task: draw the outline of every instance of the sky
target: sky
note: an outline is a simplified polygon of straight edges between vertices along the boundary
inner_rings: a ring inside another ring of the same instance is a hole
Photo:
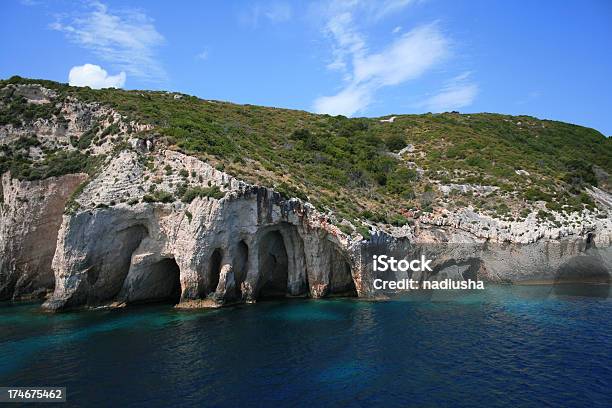
[[[49,79],[83,86],[176,91],[209,99],[306,110],[313,112],[373,117],[391,114],[453,111],[522,114],[579,124],[597,129],[608,136],[612,134],[612,1],[544,0],[534,1],[468,0],[359,0],[297,1],[281,0],[251,1],[169,1],[103,0],[81,1],[3,0],[0,4],[0,78],[15,76]]]

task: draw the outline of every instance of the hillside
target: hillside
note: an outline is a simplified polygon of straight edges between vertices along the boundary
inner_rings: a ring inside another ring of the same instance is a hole
[[[539,218],[553,220],[552,211],[567,214],[584,210],[599,211],[585,188],[593,186],[609,191],[608,174],[612,173],[612,140],[593,129],[525,116],[451,113],[389,116],[382,118],[348,118],[340,116],[318,115],[300,111],[205,100],[177,93],[79,88],[53,82],[13,77],[0,83],[0,126],[9,126],[22,136],[17,139],[1,141],[0,173],[10,170],[13,177],[30,180],[83,171],[94,172],[104,156],[111,155],[126,147],[127,135],[136,136],[199,158],[232,175],[249,183],[272,187],[288,197],[298,197],[310,202],[323,212],[329,211],[357,225],[364,220],[400,226],[425,213],[469,207],[480,213],[496,218],[519,221],[535,210]],[[80,138],[61,145],[27,132],[29,124],[39,119],[53,119],[59,123],[68,120],[60,108],[67,97],[85,103],[96,102],[124,115],[123,122],[144,125],[139,128],[121,128],[112,121],[93,121]],[[51,103],[30,103],[6,85],[36,83],[56,92]],[[112,140],[114,148],[101,155],[96,153],[107,140]]]
[[[349,118],[207,100],[176,93],[79,88],[47,81],[15,78],[0,82],[0,299],[47,298],[44,308],[55,310],[168,300],[186,307],[210,307],[280,296],[345,296],[378,297],[374,282],[386,272],[374,271],[371,260],[375,254],[414,259],[427,254],[434,270],[410,275],[417,280],[451,277],[461,280],[476,278],[494,282],[567,281],[608,282],[612,259],[612,197],[609,182],[612,150],[610,140],[592,129],[534,118],[486,114],[395,115],[382,118]],[[408,278],[407,272],[397,271],[396,279]]]

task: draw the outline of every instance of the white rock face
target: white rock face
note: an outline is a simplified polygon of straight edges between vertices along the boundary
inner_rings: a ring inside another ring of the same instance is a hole
[[[0,206],[0,300],[9,299],[19,299],[43,296],[54,288],[54,277],[51,267],[51,261],[55,253],[56,241],[63,211],[69,196],[87,176],[83,174],[70,175],[38,181],[21,181],[11,178],[10,173],[5,173],[2,177],[2,202]]]
[[[198,185],[222,185],[226,195],[220,199],[205,197],[197,198],[190,203],[141,203],[130,205],[119,201],[127,195],[133,199],[144,196],[148,183],[141,176],[144,171],[133,152],[123,152],[112,161],[98,177],[90,182],[78,199],[83,206],[74,214],[64,216],[53,265],[56,281],[55,292],[45,307],[56,309],[118,301],[129,303],[169,298],[175,286],[180,287],[180,300],[191,300],[211,297],[220,303],[238,300],[253,301],[263,296],[324,296],[336,294],[357,294],[358,289],[354,282],[346,237],[339,237],[337,228],[329,225],[312,207],[297,200],[283,200],[279,194],[265,188],[247,185],[194,158],[170,150],[156,156],[162,166],[195,173]],[[158,185],[171,191],[175,174],[159,175]],[[114,206],[100,208],[99,202],[117,202]]]

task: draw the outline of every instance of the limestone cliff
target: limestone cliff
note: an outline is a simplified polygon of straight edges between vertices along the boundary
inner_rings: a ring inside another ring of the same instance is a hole
[[[51,264],[56,248],[56,243],[62,215],[68,198],[87,176],[83,174],[71,174],[33,182],[21,181],[11,178],[10,173],[5,173],[2,177],[2,192],[3,202],[0,208],[0,276],[0,299],[14,299],[43,296],[54,288],[54,277]]]
[[[400,227],[363,218],[364,229],[331,211],[322,211],[308,202],[307,197],[291,198],[268,187],[249,182],[214,167],[205,159],[184,153],[159,140],[154,127],[129,118],[108,107],[67,97],[58,103],[52,91],[41,86],[11,86],[10,92],[25,98],[26,107],[52,105],[55,113],[25,125],[0,125],[0,143],[21,154],[29,169],[11,164],[22,180],[7,171],[2,177],[2,205],[0,215],[0,300],[43,295],[53,290],[43,307],[53,310],[113,304],[170,301],[187,306],[205,300],[210,305],[257,301],[269,297],[302,296],[312,297],[345,296],[375,297],[382,295],[373,288],[374,278],[400,279],[410,277],[405,273],[374,273],[371,256],[383,254],[410,259],[424,255],[433,260],[434,273],[410,275],[417,279],[482,279],[493,282],[584,281],[609,283],[612,269],[612,197],[607,191],[592,187],[588,192],[598,207],[568,214],[557,211],[545,222],[533,210],[523,219],[506,219],[481,212],[471,206],[434,208],[415,217],[414,222]],[[62,168],[64,175],[58,175],[53,161],[62,151],[77,154],[81,167]],[[460,187],[439,185],[440,192],[447,194]],[[488,194],[495,189],[480,189],[477,194]]]
[[[286,200],[272,190],[243,183],[192,157],[168,150],[154,154],[155,169],[163,169],[151,175],[140,163],[137,157],[145,151],[123,151],[88,185],[77,199],[80,206],[75,213],[64,216],[53,266],[56,273],[56,290],[45,306],[55,309],[85,304],[96,305],[114,301],[129,303],[167,299],[195,300],[211,296],[218,302],[249,301],[268,296],[324,296],[338,294],[358,294],[351,273],[351,253],[348,239],[309,205],[298,200]],[[170,203],[145,202],[147,192],[153,190],[174,194],[184,182],[193,189],[197,187],[219,187],[222,197],[196,197],[190,202],[174,201]],[[100,206],[100,202],[115,202],[111,207]],[[131,202],[120,202],[123,197],[129,197]]]
[[[220,304],[239,301],[253,301],[270,296],[309,296],[314,298],[337,295],[378,296],[372,284],[375,277],[408,278],[408,274],[375,274],[372,270],[372,254],[387,254],[402,258],[418,258],[422,253],[432,260],[437,278],[480,279],[496,282],[563,281],[561,280],[607,282],[612,265],[610,219],[596,219],[585,234],[561,237],[546,229],[534,242],[520,242],[521,233],[503,235],[483,226],[493,224],[479,221],[480,230],[464,219],[444,217],[427,219],[415,229],[391,229],[385,231],[373,226],[374,235],[367,241],[360,236],[352,237],[340,231],[330,218],[298,199],[284,199],[272,190],[247,184],[213,168],[200,160],[169,150],[150,152],[141,144],[133,150],[122,152],[89,184],[78,198],[79,208],[74,214],[64,216],[53,266],[56,273],[56,290],[45,306],[52,309],[117,302],[130,303],[168,299],[184,302],[209,298]],[[222,191],[221,197],[196,197],[192,202],[151,203],[144,200],[149,190],[164,191],[174,196],[183,183],[193,188],[198,186],[217,187]],[[148,171],[137,157],[143,154],[153,154],[155,172]],[[519,231],[520,225],[500,226],[499,230]],[[412,278],[423,279],[431,276],[414,274]],[[132,204],[120,201],[129,197]],[[521,226],[527,232],[532,225]],[[116,203],[107,207],[99,203]]]

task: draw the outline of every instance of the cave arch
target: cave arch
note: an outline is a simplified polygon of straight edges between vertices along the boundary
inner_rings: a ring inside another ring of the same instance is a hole
[[[285,297],[288,291],[289,259],[283,236],[277,229],[264,234],[260,240],[258,258],[259,256],[259,272],[260,279],[258,295],[260,299],[281,297]]]
[[[220,248],[216,248],[213,252],[210,258],[209,275],[208,274],[209,279],[208,292],[213,293],[215,292],[219,283],[221,267],[222,266],[223,254]]]

